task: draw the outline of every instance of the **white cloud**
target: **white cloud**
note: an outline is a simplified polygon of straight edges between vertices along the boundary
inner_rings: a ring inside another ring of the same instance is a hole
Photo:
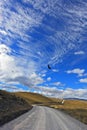
[[[60,82],[55,82],[53,83],[52,84],[52,85],[57,86],[63,86],[65,85]]]
[[[83,51],[78,51],[73,54],[78,55],[82,55],[86,53]]]
[[[0,30],[0,33],[4,35],[7,35],[7,32],[4,30]]]
[[[53,72],[58,72],[60,71],[56,69],[52,69]]]
[[[53,65],[55,64],[63,61],[63,57],[69,52],[73,49],[79,48],[80,50],[81,45],[83,46],[82,42],[86,39],[85,35],[83,38],[83,34],[87,34],[86,33],[87,19],[86,21],[87,15],[87,3],[83,1],[80,1],[78,5],[73,5],[76,3],[71,2],[71,1],[66,4],[66,2],[62,3],[64,2],[57,0],[43,0],[22,0],[22,2],[24,2],[30,5],[31,3],[32,8],[27,7],[23,5],[19,2],[15,2],[12,0],[4,0],[0,1],[0,43],[5,43],[4,47],[0,51],[0,80],[3,81],[10,82],[8,81],[19,82],[28,86],[34,86],[43,82],[43,77],[42,79],[40,74],[39,76],[37,73],[41,73],[42,69],[46,67],[48,63]],[[80,69],[78,68],[73,70],[69,70],[68,73],[74,73],[79,75],[77,76],[83,76],[84,74],[84,69]],[[11,48],[10,48],[5,45],[12,45],[10,46],[15,50],[11,50]],[[41,36],[38,39],[37,36]],[[55,72],[58,70],[52,70]],[[79,37],[79,41],[78,43],[78,39]],[[48,20],[49,17],[49,22]],[[32,37],[35,36],[37,37]]]
[[[23,89],[16,86],[20,84],[17,82],[13,82],[11,81],[7,83],[4,82],[0,83],[0,88],[1,90],[12,91],[10,92],[17,91],[21,91],[22,90],[23,92]]]
[[[78,80],[82,83],[87,83],[87,78],[83,78],[83,79]]]
[[[62,96],[66,98],[78,98],[87,99],[87,89],[75,89],[67,88],[67,89],[63,91]]]
[[[48,96],[52,96],[53,95],[54,97],[57,92],[58,94],[58,89],[55,87],[51,87],[43,86],[39,86],[35,88],[35,90],[38,94],[38,92],[44,95]]]
[[[84,76],[85,69],[75,68],[77,69],[69,70],[65,71],[69,74],[73,73],[78,75],[79,76]]]
[[[45,74],[41,74],[42,77],[45,77],[47,75]]]
[[[0,32],[4,35],[8,34],[8,38],[15,38],[15,39],[20,37],[22,40],[29,41],[29,37],[30,39],[29,35],[27,35],[26,31],[30,30],[29,31],[29,32],[32,31],[32,28],[38,26],[42,20],[43,17],[44,16],[34,10],[30,8],[25,7],[27,8],[25,8],[21,5],[18,2],[14,3],[15,4],[14,7],[13,6],[13,2],[8,0],[5,2],[6,1],[0,2],[1,4],[0,8],[0,12],[2,19],[0,19],[0,27],[4,28],[2,29],[4,30],[0,30]],[[15,11],[14,11],[9,8],[13,7],[11,8],[14,8]]]
[[[87,89],[79,89],[81,88],[77,89],[67,88],[63,90],[64,89],[59,89],[56,87],[51,87],[53,88],[44,86],[40,86],[36,88],[35,92],[38,93],[38,92],[46,96],[49,96],[59,98],[76,98],[87,99]]]
[[[30,59],[29,65],[26,60],[26,63],[24,59],[21,59],[11,55],[11,50],[8,46],[1,44],[0,47],[0,81],[2,82],[6,82],[7,84],[11,82],[19,82],[19,83],[29,87],[38,86],[36,85],[43,83],[44,81],[37,73],[36,75],[35,69],[34,61],[33,63]],[[26,65],[26,69],[25,67]]]
[[[35,73],[32,73],[29,78],[30,80],[34,85],[35,86],[38,84],[40,84],[44,82],[44,80]]]
[[[2,85],[1,83],[0,88],[2,90],[6,90],[7,91],[14,92],[23,91],[24,93],[24,89],[20,88],[16,86],[12,86],[11,84],[11,86],[6,84]]]
[[[11,52],[11,49],[9,48],[4,44],[0,44],[0,54],[6,54]]]
[[[49,77],[48,76],[47,81],[51,81],[51,77]]]
[[[17,69],[16,70],[15,59],[11,56],[7,54],[11,52],[11,49],[5,45],[1,44],[0,47],[0,79],[4,79],[6,76],[8,79],[9,75],[11,76],[14,70],[15,72]]]
[[[28,4],[26,5],[32,5],[33,8],[26,7],[18,2],[12,3],[14,2],[9,0],[5,1],[5,0],[0,2],[0,27],[2,27],[1,33],[3,34],[3,36],[1,35],[0,38],[2,42],[2,43],[9,44],[14,44],[12,39],[16,40],[16,44],[19,48],[20,46],[18,40],[19,38],[22,43],[25,49],[27,45],[28,47],[28,51],[27,56],[36,57],[40,63],[39,64],[43,63],[44,64],[49,62],[50,63],[55,64],[59,62],[62,62],[63,56],[73,49],[80,46],[77,42],[77,37],[79,37],[79,41],[80,41],[84,40],[82,35],[85,31],[86,21],[87,14],[86,7],[87,3],[82,1],[79,3],[84,6],[84,10],[83,7],[78,5],[75,6],[74,3],[70,2],[68,4],[70,5],[66,5],[66,1],[64,7],[62,1],[56,0],[50,0],[44,0],[46,1],[40,0],[33,0],[35,1],[29,0],[24,0],[22,1]],[[33,32],[40,35],[45,38],[45,42],[32,36],[29,34],[32,33],[33,35]],[[53,49],[51,54],[48,52],[47,47],[48,45],[50,49]],[[42,31],[43,32],[38,31],[35,27],[41,27]],[[26,50],[22,50],[21,53],[25,55]],[[48,18],[45,16],[48,14],[50,22],[50,24],[49,25]],[[35,48],[31,45],[35,42]],[[6,33],[7,33],[7,35],[5,39],[4,36]],[[77,10],[79,10],[78,14]],[[10,9],[13,8],[13,10]],[[59,23],[59,24],[56,23],[60,22]],[[14,8],[13,6],[14,3]],[[74,8],[69,8],[72,7]],[[41,33],[44,32],[43,34]],[[6,42],[9,41],[8,43]],[[24,43],[27,42],[26,44]]]

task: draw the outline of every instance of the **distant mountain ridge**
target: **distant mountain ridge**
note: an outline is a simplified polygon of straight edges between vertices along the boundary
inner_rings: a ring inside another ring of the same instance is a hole
[[[80,100],[87,101],[87,99],[77,98],[63,98],[66,100]]]

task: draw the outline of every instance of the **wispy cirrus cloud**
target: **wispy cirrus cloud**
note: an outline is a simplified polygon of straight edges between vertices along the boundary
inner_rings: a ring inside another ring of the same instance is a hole
[[[78,55],[82,55],[86,53],[83,51],[78,51],[73,54]]]
[[[6,36],[7,35],[6,31],[1,29],[0,32],[1,34]]]
[[[1,68],[0,69],[0,77],[1,81],[10,82],[8,81],[19,82],[24,85],[32,87],[32,86],[36,86],[41,83],[45,81],[41,77],[46,77],[46,72],[47,64],[49,64],[54,65],[58,63],[63,62],[63,60],[70,51],[77,52],[77,50],[81,50],[81,47],[83,47],[83,43],[87,39],[85,34],[87,34],[86,25],[87,27],[87,2],[83,0],[77,0],[77,2],[71,1],[66,2],[62,0],[32,0],[23,0],[20,2],[18,1],[14,2],[14,0],[2,0],[4,1],[0,1],[0,47],[2,46],[2,42],[4,47],[1,48],[0,61]],[[70,69],[67,73],[74,73],[78,75],[79,76],[84,76],[84,71],[86,70],[77,68],[77,70],[74,70],[70,72]],[[54,68],[53,72],[58,72]],[[42,74],[44,68],[45,72],[43,73]]]
[[[53,83],[52,84],[52,85],[61,87],[66,85],[60,82],[55,82]]]
[[[16,45],[21,49],[20,45],[22,44],[22,45],[25,50],[21,50],[21,51],[17,53],[25,53],[27,44],[27,43],[25,45],[24,41],[28,43],[28,47],[30,54],[31,52],[31,57],[35,56],[38,52],[42,55],[37,55],[36,59],[40,61],[39,63],[44,62],[42,63],[47,62],[52,64],[56,64],[57,62],[61,62],[64,55],[68,53],[68,51],[69,51],[77,46],[79,47],[79,46],[78,42],[76,45],[77,39],[77,38],[82,39],[83,39],[82,33],[85,32],[86,21],[85,18],[87,16],[86,9],[87,4],[83,1],[80,1],[78,5],[73,2],[69,1],[67,5],[66,2],[65,2],[57,0],[54,2],[53,0],[49,1],[50,0],[43,1],[39,1],[23,0],[24,5],[23,5],[18,2],[14,3],[15,5],[13,8],[13,1],[9,2],[11,1],[8,0],[8,2],[5,1],[1,2],[1,9],[0,7],[2,17],[1,22],[2,32],[5,32],[7,35],[6,39],[9,40],[16,39],[20,39],[18,43],[18,41],[16,41]],[[44,41],[40,39],[38,40],[35,36],[33,40],[33,33],[36,35],[41,37],[42,39],[45,38],[46,40]],[[37,51],[37,53],[32,46],[30,45],[34,43],[35,42],[36,43],[35,47]],[[1,40],[7,44],[10,44],[5,42],[7,41],[3,39],[3,35]],[[27,4],[26,8],[25,8],[24,4]],[[50,23],[48,23],[48,19],[49,17]],[[84,5],[84,10],[83,8],[81,5]],[[47,50],[47,45],[49,48],[49,50]],[[30,5],[32,5],[32,8],[30,8]],[[72,9],[70,8],[72,5]],[[79,10],[78,14],[77,10]],[[46,16],[47,13],[48,17]]]

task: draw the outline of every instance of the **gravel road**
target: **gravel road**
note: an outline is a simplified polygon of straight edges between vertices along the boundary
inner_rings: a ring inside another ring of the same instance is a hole
[[[31,110],[25,114],[24,114],[21,116],[6,124],[1,127],[0,126],[0,130],[87,130],[87,125],[86,125],[71,117],[70,116],[59,111],[51,108],[40,106],[34,106],[32,110]]]

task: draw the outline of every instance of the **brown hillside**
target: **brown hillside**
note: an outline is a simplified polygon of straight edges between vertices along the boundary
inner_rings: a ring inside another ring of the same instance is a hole
[[[31,109],[33,107],[31,106],[23,99],[19,97],[16,97],[15,95],[5,91],[0,90],[0,125],[1,125],[11,120],[25,112]]]
[[[45,105],[52,102],[52,99],[51,99],[40,94],[28,92],[18,92],[14,93],[15,95],[20,97],[27,101],[28,103],[33,104],[42,104],[43,105],[44,104]]]

